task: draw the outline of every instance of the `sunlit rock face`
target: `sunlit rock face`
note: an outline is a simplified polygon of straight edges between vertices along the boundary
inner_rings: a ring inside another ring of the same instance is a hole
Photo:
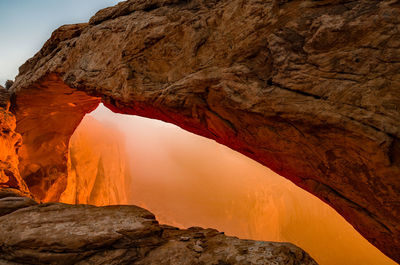
[[[42,83],[39,89],[28,89],[26,94],[19,96],[19,102],[18,106],[13,106],[16,112],[17,124],[16,131],[22,135],[23,143],[18,152],[19,162],[19,170],[21,175],[26,182],[30,190],[39,201],[59,201],[61,193],[65,190],[67,184],[68,160],[68,149],[70,137],[86,113],[91,111],[96,108],[99,103],[99,99],[95,97],[88,97],[85,93],[69,88],[54,76]]]
[[[66,187],[67,153],[69,139],[80,120],[100,99],[115,111],[155,118],[174,123],[187,130],[216,140],[263,164],[330,204],[372,243],[388,255],[400,262],[400,229],[400,116],[399,73],[400,43],[399,34],[400,6],[393,0],[328,1],[182,0],[130,0],[100,11],[87,23],[64,26],[54,32],[51,38],[37,54],[20,68],[20,73],[11,89],[16,93],[17,131],[22,134],[24,141],[21,151],[20,171],[27,183],[40,198],[55,200],[60,198],[46,198],[46,191],[52,189],[59,191]]]
[[[29,195],[29,190],[19,173],[18,168],[18,160],[17,151],[20,147],[22,142],[21,135],[15,132],[16,122],[15,116],[9,110],[10,105],[9,94],[4,88],[0,86],[0,190],[9,189],[18,190],[24,194]]]
[[[68,179],[66,188],[60,197],[60,202],[76,204],[108,205],[115,204],[127,204],[130,181],[130,173],[127,169],[126,159],[127,159],[124,142],[124,136],[116,130],[106,128],[107,125],[102,124],[90,116],[86,116],[76,131],[75,131],[70,143]]]

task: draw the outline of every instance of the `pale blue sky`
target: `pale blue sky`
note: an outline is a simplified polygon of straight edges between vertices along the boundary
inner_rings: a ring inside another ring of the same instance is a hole
[[[122,0],[0,0],[0,83],[2,86],[7,79],[13,80],[18,73],[18,69],[26,60],[30,58],[41,48],[44,43],[51,35],[52,31],[64,24],[71,24],[85,22],[100,9],[105,7],[114,5]]]

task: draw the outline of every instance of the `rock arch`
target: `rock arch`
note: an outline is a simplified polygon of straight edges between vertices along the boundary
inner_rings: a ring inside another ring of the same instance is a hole
[[[241,0],[228,1],[198,0],[142,0],[125,2],[98,12],[88,23],[64,26],[56,30],[40,51],[20,68],[20,73],[11,89],[14,93],[14,109],[17,119],[17,131],[22,135],[24,143],[19,152],[21,173],[33,192],[42,199],[54,200],[58,189],[62,189],[65,181],[69,138],[85,114],[95,108],[100,101],[115,112],[139,115],[171,122],[189,131],[213,139],[258,161],[330,204],[373,244],[393,259],[399,261],[400,231],[399,225],[400,215],[400,93],[400,39],[399,35],[400,11],[397,1],[265,1]]]

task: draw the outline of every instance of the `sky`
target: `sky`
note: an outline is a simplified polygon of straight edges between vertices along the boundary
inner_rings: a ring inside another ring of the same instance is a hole
[[[112,6],[122,0],[0,0],[0,85],[4,85],[5,81],[9,79],[13,80],[18,73],[18,68],[27,60],[40,50],[46,40],[50,38],[52,32],[59,27],[66,24],[71,24],[87,22],[97,11],[108,6]]]

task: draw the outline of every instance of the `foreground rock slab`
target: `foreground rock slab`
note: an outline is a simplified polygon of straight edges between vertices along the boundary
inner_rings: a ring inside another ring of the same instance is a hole
[[[19,209],[32,206],[38,204],[33,199],[26,197],[9,197],[1,199],[0,200],[0,216],[6,215],[15,211]]]
[[[278,243],[243,240],[233,237],[229,237],[213,229],[191,228],[184,230],[158,224],[153,214],[144,209],[134,206],[114,206],[98,207],[86,205],[72,205],[57,203],[48,203],[19,209],[9,214],[0,217],[0,264],[139,264],[144,265],[155,264],[197,265],[246,264],[251,265],[262,264],[281,265],[285,264],[302,265],[316,265],[315,261],[304,251],[289,243]],[[3,198],[10,202],[14,198]],[[0,213],[2,204],[0,199]]]

